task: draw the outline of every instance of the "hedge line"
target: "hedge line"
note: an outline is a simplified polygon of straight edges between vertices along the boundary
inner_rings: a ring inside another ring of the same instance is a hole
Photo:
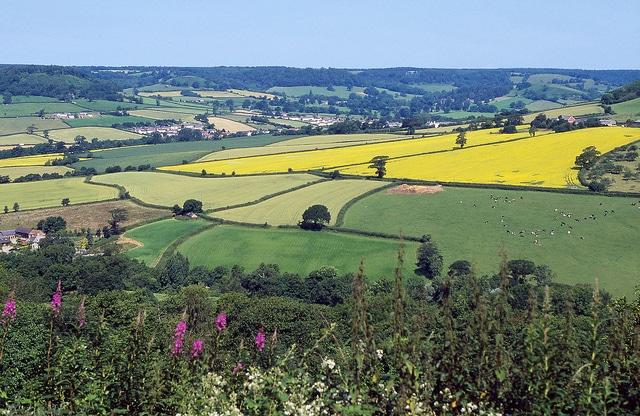
[[[395,186],[395,183],[390,183],[378,188],[370,190],[355,197],[343,205],[338,213],[336,218],[335,227],[341,227],[344,222],[344,218],[348,209],[352,207],[355,203],[367,197],[376,193]]]
[[[164,251],[160,257],[152,267],[157,267],[167,261],[176,251],[178,246],[187,240],[203,232],[214,228],[218,224],[211,224],[211,225],[204,227],[201,229],[195,230],[187,234],[180,237],[172,242]]]

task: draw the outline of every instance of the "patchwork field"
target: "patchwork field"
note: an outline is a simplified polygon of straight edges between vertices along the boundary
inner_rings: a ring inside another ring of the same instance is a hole
[[[153,120],[148,118],[133,116],[97,116],[89,118],[67,120],[65,123],[72,127],[85,127],[89,126],[110,127],[115,124],[130,123],[142,123],[153,122]]]
[[[162,169],[189,172],[199,172],[203,169],[210,173],[217,173],[234,171],[238,174],[252,174],[282,172],[286,172],[290,169],[298,171],[333,169],[342,169],[346,166],[366,162],[379,155],[386,155],[392,157],[404,157],[422,153],[452,151],[455,147],[456,134],[450,134],[436,137],[403,140],[386,143],[380,143],[344,148],[328,149],[313,151],[252,157],[208,162],[200,162],[184,165],[169,166]],[[530,137],[526,132],[511,134],[498,134],[496,129],[468,132],[468,146],[472,146],[521,138]]]
[[[295,225],[301,220],[303,212],[312,205],[321,204],[328,208],[331,215],[331,224],[335,223],[336,217],[341,208],[350,200],[366,192],[384,186],[384,182],[361,180],[335,180],[320,183],[268,199],[255,205],[217,212],[215,216],[224,219],[248,223],[277,225],[288,224]]]
[[[27,128],[33,126],[39,131],[51,129],[67,128],[66,124],[60,120],[48,119],[43,119],[39,117],[17,117],[13,118],[0,118],[0,135],[4,135],[18,133],[25,133]]]
[[[188,239],[178,246],[178,250],[188,258],[192,266],[200,265],[209,267],[222,266],[230,267],[236,264],[243,266],[247,270],[253,270],[263,263],[277,263],[282,271],[305,275],[324,266],[329,265],[336,268],[339,274],[353,273],[358,270],[360,260],[364,259],[367,277],[372,281],[382,277],[391,278],[395,267],[399,241],[373,238],[327,232],[316,232],[292,230],[253,228],[224,225],[211,228]],[[405,277],[413,274],[417,244],[405,242],[406,248]]]
[[[205,210],[224,207],[254,201],[268,195],[320,180],[317,176],[302,174],[238,177],[214,178],[206,178],[148,172],[124,172],[119,173],[95,176],[92,181],[96,183],[115,184],[122,186],[133,196],[147,203],[170,207],[176,204],[182,204],[186,199],[193,198],[202,201]]]
[[[107,225],[110,215],[109,211],[116,208],[123,208],[127,211],[128,219],[120,224],[125,228],[136,224],[170,215],[169,211],[151,208],[143,207],[130,201],[122,200],[117,200],[88,204],[63,206],[26,211],[12,212],[0,215],[0,228],[14,228],[20,226],[35,227],[39,221],[50,216],[62,216],[67,223],[67,230],[79,230],[85,227],[94,230]]]
[[[346,213],[344,226],[361,230],[419,236],[429,233],[439,245],[447,265],[458,259],[466,259],[473,262],[480,274],[497,271],[498,252],[504,247],[510,259],[525,258],[541,264],[548,264],[558,276],[557,282],[591,284],[597,277],[602,287],[616,295],[632,295],[635,285],[640,284],[640,259],[636,253],[640,240],[640,209],[632,205],[637,199],[524,191],[512,191],[445,187],[444,192],[427,195],[396,195],[381,191],[356,202]]]
[[[35,134],[30,134],[22,133],[20,134],[15,134],[3,136],[0,136],[0,145],[5,146],[28,145],[48,142],[44,138]]]
[[[469,148],[458,151],[410,157],[389,161],[387,165],[387,177],[396,178],[407,178],[434,181],[497,184],[549,187],[581,187],[577,177],[578,170],[574,168],[575,157],[586,147],[593,145],[602,153],[608,152],[614,148],[640,139],[640,130],[631,128],[615,127],[603,127],[578,130],[565,133],[550,134],[520,141]],[[366,164],[340,169],[344,173],[362,175],[372,175],[372,170]]]
[[[73,164],[74,168],[91,167],[100,172],[104,171],[107,167],[118,165],[124,168],[130,165],[135,166],[149,164],[154,167],[178,164],[184,161],[193,161],[215,151],[226,152],[220,149],[245,148],[262,149],[262,146],[285,139],[288,136],[280,136],[260,135],[260,136],[228,138],[221,140],[212,140],[188,142],[177,142],[164,144],[132,146],[91,152],[93,158]]]
[[[130,115],[149,119],[160,120],[171,119],[176,120],[180,120],[184,122],[191,122],[195,121],[194,117],[196,113],[185,113],[173,111],[167,111],[153,110],[147,109],[149,110],[136,110],[128,112]]]
[[[115,111],[121,109],[134,109],[147,107],[149,105],[142,104],[119,101],[95,100],[80,99],[73,102],[76,103],[75,104],[89,110],[101,112]]]
[[[556,118],[561,115],[566,116],[572,115],[576,117],[578,116],[591,115],[591,114],[600,115],[604,113],[603,108],[599,104],[593,103],[586,104],[574,106],[563,107],[551,110],[542,111],[531,114],[524,115],[524,123],[530,123],[540,112],[544,114],[549,118]],[[537,111],[536,109],[531,111]]]
[[[60,205],[63,198],[69,198],[72,204],[100,201],[117,198],[118,196],[118,190],[109,187],[92,185],[85,183],[83,177],[75,177],[60,179],[33,182],[0,184],[0,207],[8,206],[10,210],[14,203],[18,202],[21,210],[29,209],[53,207]]]
[[[73,143],[76,136],[84,136],[89,141],[95,138],[102,140],[120,140],[141,138],[142,136],[135,133],[108,127],[79,127],[75,128],[71,128],[58,130],[51,130],[49,133],[51,139],[68,143]]]
[[[0,117],[9,117],[32,116],[37,114],[40,110],[44,110],[45,113],[70,112],[72,113],[86,111],[85,109],[74,104],[62,102],[39,102],[37,103],[27,103],[5,104],[0,105]]]
[[[12,180],[19,177],[29,174],[57,173],[63,175],[67,172],[73,170],[65,166],[21,166],[19,167],[0,167],[0,176],[8,176]]]
[[[166,219],[141,226],[133,229],[125,233],[124,237],[128,239],[132,239],[141,244],[140,245],[126,252],[127,256],[141,261],[150,266],[155,266],[166,249],[177,239],[191,234],[212,224],[203,220],[188,220]]]
[[[44,166],[46,162],[52,160],[56,159],[60,159],[64,155],[61,153],[56,153],[52,154],[41,155],[18,157],[14,158],[0,159],[0,168],[5,167],[34,166]]]

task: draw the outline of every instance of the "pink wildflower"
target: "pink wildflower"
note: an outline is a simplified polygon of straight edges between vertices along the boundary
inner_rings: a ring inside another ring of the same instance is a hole
[[[255,338],[256,349],[257,348],[259,352],[262,352],[265,346],[265,341],[266,339],[264,330],[261,328],[258,332]]]
[[[58,279],[56,291],[54,293],[50,304],[53,312],[54,317],[58,317],[60,313],[62,304],[62,296],[61,281],[59,280]]]
[[[203,352],[204,350],[204,344],[202,339],[195,339],[192,344],[191,353],[191,357],[194,359],[198,358]]]
[[[86,318],[85,301],[85,297],[83,297],[79,305],[77,314],[78,324],[80,328],[84,327],[86,323]]]
[[[184,320],[180,320],[176,326],[174,334],[174,340],[173,344],[172,353],[175,356],[179,355],[182,349],[184,342],[184,337],[187,329],[187,325]]]
[[[15,296],[13,291],[10,291],[8,297],[5,302],[3,311],[1,316],[3,321],[8,322],[12,320],[15,320],[16,316],[16,302],[14,296]]]
[[[238,362],[234,367],[232,370],[232,374],[235,375],[236,375],[241,372],[244,368],[244,366],[242,362]]]
[[[227,317],[226,313],[222,312],[216,317],[215,324],[216,328],[218,332],[221,332],[226,329],[227,323]]]

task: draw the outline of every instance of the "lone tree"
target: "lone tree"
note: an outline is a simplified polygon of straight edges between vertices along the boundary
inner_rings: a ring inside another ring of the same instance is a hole
[[[467,131],[464,130],[460,131],[456,139],[456,141],[455,143],[461,147],[459,148],[463,148],[466,144],[467,143],[466,132]]]
[[[587,169],[589,169],[594,166],[595,163],[600,156],[600,152],[594,146],[590,146],[582,150],[581,154],[576,157],[575,162],[576,166]]]
[[[202,211],[202,207],[203,205],[201,201],[193,199],[189,199],[185,201],[183,205],[182,214],[195,213],[201,213]]]
[[[63,198],[61,202],[61,205],[65,207],[69,205],[70,203],[70,199],[68,198]]]
[[[13,205],[13,210],[14,212],[18,212],[20,208],[20,206],[18,202],[15,202]]]
[[[111,217],[108,222],[111,229],[111,234],[120,234],[120,229],[119,227],[121,222],[128,220],[128,211],[124,208],[115,208],[109,211]]]
[[[41,230],[47,234],[52,233],[58,232],[64,230],[66,226],[66,222],[64,218],[60,216],[51,216],[41,220],[37,224],[37,229]]]
[[[530,137],[534,137],[536,136],[536,132],[537,130],[535,126],[533,124],[528,130]]]
[[[417,250],[416,273],[424,276],[430,279],[432,279],[440,275],[443,265],[443,258],[438,249],[436,243],[432,240],[430,236],[423,236],[423,242]]]
[[[325,225],[329,223],[331,219],[330,213],[327,207],[323,205],[318,204],[310,207],[306,209],[302,216],[302,220],[299,224],[300,227],[304,229],[319,230]]]
[[[383,178],[386,174],[386,166],[387,160],[390,158],[387,156],[376,156],[370,161],[370,165],[369,168],[374,169],[375,169],[376,176],[379,178]]]

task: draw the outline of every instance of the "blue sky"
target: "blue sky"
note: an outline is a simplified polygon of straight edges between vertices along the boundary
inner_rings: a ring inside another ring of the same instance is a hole
[[[534,1],[476,0],[397,0],[393,1],[361,0],[265,0],[261,1],[181,0],[4,0],[0,22],[0,63],[29,63],[75,65],[164,65],[168,66],[277,65],[304,67],[383,67],[400,66],[466,68],[520,67],[611,68],[640,68],[640,0],[595,1],[591,0],[538,0]]]

